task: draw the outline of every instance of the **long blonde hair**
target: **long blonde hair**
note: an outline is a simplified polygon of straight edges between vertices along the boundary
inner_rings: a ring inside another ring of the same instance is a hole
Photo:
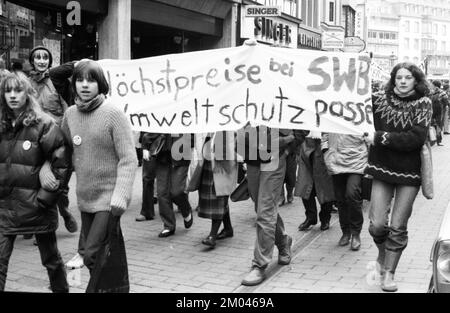
[[[18,122],[22,122],[24,126],[29,126],[39,122],[39,117],[43,112],[39,104],[36,99],[36,93],[29,80],[23,73],[17,72],[19,73],[12,73],[5,76],[2,80],[0,86],[0,134],[12,129],[12,122],[16,119],[12,111],[7,104],[5,94],[8,91],[15,88],[22,88],[25,92],[27,97],[23,113],[19,116]]]

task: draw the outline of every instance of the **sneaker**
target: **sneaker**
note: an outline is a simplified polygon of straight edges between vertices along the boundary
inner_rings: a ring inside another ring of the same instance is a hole
[[[78,252],[74,257],[65,264],[66,268],[72,269],[76,269],[81,268],[84,266],[83,258]]]

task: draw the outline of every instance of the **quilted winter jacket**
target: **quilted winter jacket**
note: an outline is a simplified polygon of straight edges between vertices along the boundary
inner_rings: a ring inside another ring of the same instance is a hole
[[[349,135],[333,133],[327,133],[322,135],[322,150],[328,149],[324,154],[325,163],[330,174],[332,175],[349,173],[354,174],[363,174],[368,162],[368,148],[362,136]]]
[[[61,189],[67,185],[69,177],[70,165],[70,155],[63,134],[52,118],[45,113],[39,113],[39,121],[26,126],[21,120],[10,130],[0,134],[0,233],[9,235],[14,234],[20,234],[43,233],[55,231],[58,226],[58,216],[56,204]],[[60,182],[60,188],[56,191],[47,191],[41,187],[39,179],[39,171],[46,160],[50,161],[53,173]]]

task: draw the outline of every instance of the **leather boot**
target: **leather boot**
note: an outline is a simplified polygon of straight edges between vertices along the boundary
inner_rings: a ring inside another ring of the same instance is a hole
[[[358,234],[353,234],[351,240],[351,250],[356,251],[358,251],[359,250],[361,246],[361,242],[360,235]]]
[[[382,276],[381,283],[381,287],[383,291],[390,292],[396,292],[398,289],[396,284],[394,280],[394,274],[388,271]]]
[[[397,286],[394,280],[394,274],[399,261],[401,256],[401,252],[397,252],[388,250],[385,250],[385,263],[384,261],[385,272],[384,276],[382,280],[381,287],[383,291],[392,292],[398,291],[397,290]]]

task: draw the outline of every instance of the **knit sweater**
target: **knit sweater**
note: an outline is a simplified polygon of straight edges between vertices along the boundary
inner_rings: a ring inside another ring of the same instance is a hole
[[[77,179],[76,190],[77,200],[80,211],[90,213],[102,211],[110,211],[112,207],[116,207],[126,209],[130,202],[137,161],[131,129],[124,113],[115,105],[106,99],[99,107],[89,112],[80,112],[75,105],[71,107],[65,113],[62,124],[62,129],[68,137],[73,149],[72,160]]]
[[[365,172],[371,175],[376,179],[393,184],[416,186],[420,186],[421,182],[421,166],[420,151],[427,137],[432,115],[432,107],[431,100],[427,97],[422,97],[418,95],[413,95],[403,98],[398,97],[395,93],[391,92],[377,94],[373,96],[374,125],[376,131],[374,141],[374,145],[371,146],[369,154],[369,163]]]

